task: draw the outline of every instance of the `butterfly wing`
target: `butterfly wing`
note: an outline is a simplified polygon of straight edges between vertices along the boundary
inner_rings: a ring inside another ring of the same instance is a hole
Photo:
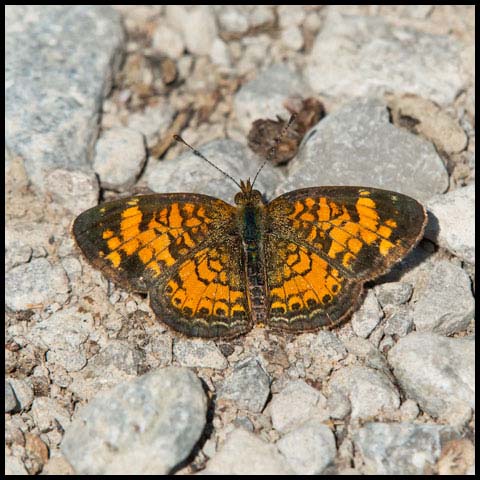
[[[227,237],[222,240],[199,250],[179,264],[166,283],[159,284],[151,293],[151,305],[156,314],[176,330],[191,336],[210,337],[233,337],[249,331],[252,327],[248,306],[244,276],[242,271],[240,243],[235,236]]]
[[[149,293],[152,307],[159,317],[174,328],[190,335],[215,336],[221,332],[233,336],[249,329],[245,292],[238,257],[233,257],[241,242],[235,230],[235,208],[220,200],[205,195],[189,194],[157,194],[126,198],[103,204],[83,212],[74,221],[72,231],[78,245],[90,263],[101,271],[109,279],[130,290]],[[181,291],[183,296],[182,303],[177,303]],[[166,299],[158,297],[166,294]]]
[[[412,198],[395,192],[363,187],[320,187],[292,191],[273,200],[268,206],[267,234],[265,243],[269,292],[269,325],[273,328],[295,331],[314,330],[322,326],[332,326],[342,321],[355,309],[364,282],[379,276],[387,271],[407,254],[422,236],[426,221],[426,214],[422,205]]]

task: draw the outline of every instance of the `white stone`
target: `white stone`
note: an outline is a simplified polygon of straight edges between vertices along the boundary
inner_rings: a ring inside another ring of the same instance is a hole
[[[52,171],[45,177],[45,188],[60,205],[69,210],[76,216],[85,210],[94,206],[98,203],[99,193],[99,187],[98,182],[93,172],[75,171],[60,168]]]
[[[297,5],[279,5],[277,9],[277,13],[279,20],[279,25],[283,28],[294,26],[301,26],[306,18],[306,12],[301,5]]]
[[[209,53],[210,57],[213,63],[220,66],[229,67],[231,66],[231,62],[230,53],[227,45],[224,41],[219,38],[215,38],[213,42]]]
[[[254,434],[238,428],[231,432],[224,444],[217,453],[207,464],[206,473],[212,474],[233,475],[279,475],[292,474],[293,472],[275,446],[267,443]]]
[[[241,127],[244,132],[248,132],[251,127],[252,122],[260,118],[276,118],[276,114],[284,117],[288,117],[289,113],[284,106],[284,102],[288,97],[297,95],[308,96],[308,89],[305,84],[302,77],[285,65],[274,65],[258,75],[258,77],[242,86],[235,96],[234,102],[237,117]]]
[[[43,258],[33,260],[28,263],[12,268],[5,276],[5,299],[7,307],[15,311],[25,310],[34,305],[40,304],[44,307],[47,305],[56,301],[65,301],[69,288],[68,279],[61,265],[54,264]]]
[[[273,427],[280,432],[285,432],[300,424],[307,419],[314,417],[323,420],[328,419],[328,414],[326,408],[326,398],[317,390],[312,387],[302,380],[295,380],[288,383],[280,393],[274,395],[269,406],[271,414]]]
[[[439,195],[431,199],[427,204],[427,208],[436,218],[438,222],[438,234],[432,229],[427,229],[425,236],[453,253],[470,264],[475,265],[475,185],[470,185],[465,187],[454,190],[444,195]]]
[[[336,392],[345,396],[349,399],[352,407],[351,417],[355,419],[366,419],[376,415],[385,414],[393,414],[398,408],[400,404],[399,395],[395,387],[387,377],[378,371],[371,368],[360,366],[348,366],[336,371],[332,376],[328,385],[328,389],[331,393]]]
[[[282,30],[281,37],[283,44],[287,47],[293,50],[298,51],[302,49],[304,42],[302,33],[300,29],[296,26],[292,25]]]
[[[185,47],[184,41],[181,34],[169,26],[162,23],[158,26],[153,35],[152,46],[155,50],[168,56],[174,59],[179,59],[183,54]]]
[[[147,106],[143,112],[139,112],[132,114],[129,118],[128,126],[132,129],[137,130],[145,136],[147,145],[148,147],[152,147],[156,142],[166,131],[171,124],[174,114],[174,109],[167,101],[162,101],[152,106]]]
[[[175,356],[182,366],[188,367],[209,368],[222,370],[226,368],[228,364],[226,359],[213,341],[208,341],[201,339],[182,339],[175,340],[173,351]]]
[[[369,290],[364,302],[358,310],[352,315],[352,328],[357,335],[363,338],[367,338],[383,317],[383,313],[381,308],[373,291],[374,290]]]
[[[473,337],[455,338],[448,338],[438,334],[413,332],[399,340],[397,344],[388,352],[388,361],[392,365],[394,374],[400,385],[407,395],[418,403],[422,409],[433,416],[447,419],[454,412],[466,412],[466,407],[475,408],[475,341]]]
[[[101,183],[104,188],[126,188],[130,187],[134,184],[144,165],[146,160],[146,154],[145,141],[143,135],[136,130],[129,128],[113,128],[103,133],[97,142],[95,150],[94,167],[95,171],[99,175]]]
[[[413,318],[417,331],[425,332],[432,331],[448,335],[466,329],[474,317],[475,309],[475,300],[472,294],[470,277],[460,266],[451,261],[442,259],[434,262],[428,263],[420,271],[414,293],[412,297],[413,309]]]
[[[167,8],[167,17],[170,23],[178,29],[182,31],[183,37],[187,48],[190,53],[198,55],[209,55],[213,42],[217,35],[217,29],[215,20],[211,6],[205,5],[169,5]]]
[[[318,419],[310,419],[295,429],[285,435],[277,442],[277,446],[297,475],[319,475],[335,458],[336,452],[335,437],[331,430]]]

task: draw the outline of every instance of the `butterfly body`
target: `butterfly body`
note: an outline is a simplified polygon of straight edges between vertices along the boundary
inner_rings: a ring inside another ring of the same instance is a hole
[[[265,325],[267,320],[268,310],[267,273],[266,274],[263,243],[265,235],[265,204],[259,191],[253,190],[249,181],[245,182],[241,182],[241,192],[236,196],[235,201],[238,206],[238,211],[240,232],[240,239],[243,249],[243,268],[248,287],[247,294],[248,303],[253,323],[257,325]]]
[[[174,329],[189,336],[212,337],[233,337],[247,332],[257,325],[280,331],[298,333],[336,325],[348,317],[357,306],[365,282],[386,272],[409,252],[422,236],[426,220],[425,210],[416,200],[396,192],[364,187],[314,187],[289,192],[269,202],[248,182],[241,182],[234,206],[210,196],[186,193],[145,195],[118,200],[100,205],[84,212],[73,222],[73,234],[85,257],[108,278],[131,290],[149,293],[152,308],[158,317]]]

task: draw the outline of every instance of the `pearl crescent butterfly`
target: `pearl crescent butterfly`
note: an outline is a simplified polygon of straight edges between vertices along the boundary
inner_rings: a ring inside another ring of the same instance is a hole
[[[367,187],[331,186],[308,188],[288,192],[267,203],[249,181],[240,183],[234,206],[211,196],[189,193],[141,195],[99,205],[80,214],[73,223],[73,235],[88,261],[109,279],[130,290],[148,293],[152,309],[160,319],[175,330],[192,337],[233,337],[247,332],[257,325],[280,331],[298,333],[334,326],[347,319],[358,306],[364,283],[385,273],[411,250],[422,236],[426,221],[425,209],[416,200],[400,193]]]

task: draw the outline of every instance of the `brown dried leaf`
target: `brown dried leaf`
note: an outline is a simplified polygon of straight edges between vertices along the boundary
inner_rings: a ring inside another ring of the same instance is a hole
[[[308,98],[304,100],[297,98],[290,98],[284,103],[287,110],[296,115],[295,120],[286,131],[282,134],[286,123],[280,116],[277,120],[261,119],[254,121],[248,136],[249,147],[256,153],[263,158],[267,158],[277,165],[286,163],[296,155],[299,146],[306,132],[323,118],[325,111],[322,103],[314,98]],[[272,158],[269,158],[276,143],[277,143],[276,151]]]

